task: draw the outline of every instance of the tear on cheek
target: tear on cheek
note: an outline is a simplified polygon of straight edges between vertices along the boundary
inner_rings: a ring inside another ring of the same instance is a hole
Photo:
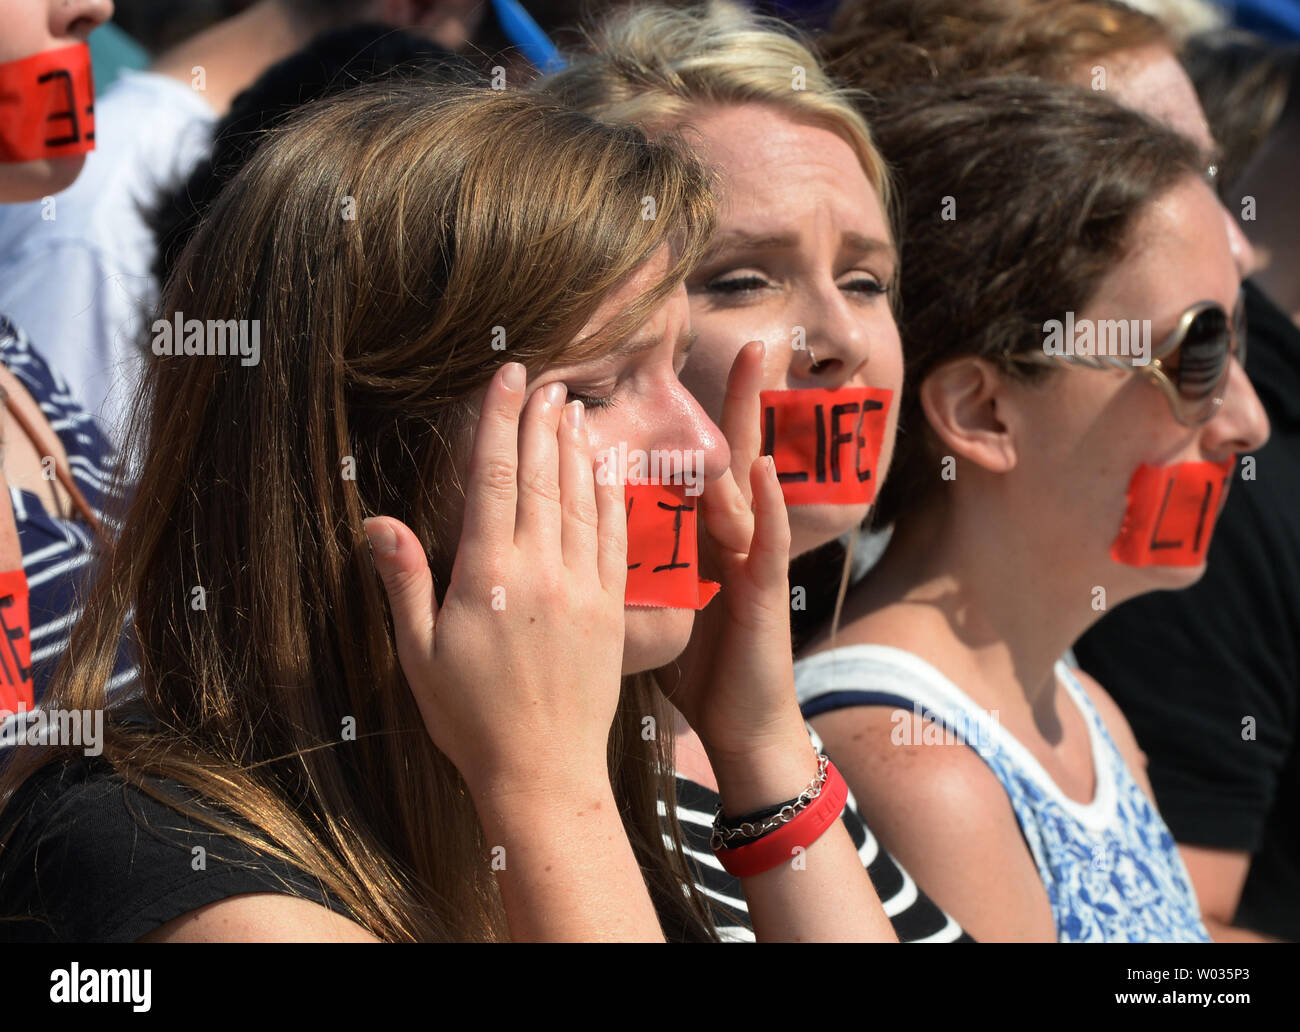
[[[1162,466],[1140,465],[1129,484],[1125,517],[1111,548],[1111,559],[1129,566],[1198,566],[1204,563],[1225,492],[1236,463],[1235,455],[1222,462],[1191,462]]]

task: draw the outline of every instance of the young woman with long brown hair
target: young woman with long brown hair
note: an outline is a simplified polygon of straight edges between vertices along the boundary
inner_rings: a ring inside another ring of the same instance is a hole
[[[103,707],[105,681],[127,620],[142,682],[139,697],[109,708],[101,759],[88,763],[65,748],[20,748],[5,773],[0,889],[7,934],[21,937],[422,939],[715,937],[676,844],[665,846],[656,806],[672,800],[671,727],[647,670],[668,663],[686,644],[694,617],[688,608],[625,608],[626,527],[621,483],[591,461],[613,445],[700,455],[704,518],[731,602],[716,647],[751,693],[745,721],[729,720],[727,806],[742,814],[796,794],[819,770],[812,747],[767,733],[800,720],[789,677],[786,517],[770,462],[736,457],[675,376],[691,340],[683,280],[713,227],[707,176],[679,149],[516,93],[399,87],[372,89],[315,107],[263,148],[229,186],[187,248],[161,307],[164,320],[247,320],[260,326],[260,357],[167,354],[152,363],[140,408],[138,486],[54,697],[65,708]],[[785,864],[753,879],[754,908],[780,937],[888,937],[888,927],[846,832],[836,824],[808,846],[806,862],[840,884],[834,909],[817,905],[818,883]],[[704,724],[718,720],[706,685],[685,706]],[[752,510],[731,476],[744,468]],[[128,857],[146,843],[152,868]]]

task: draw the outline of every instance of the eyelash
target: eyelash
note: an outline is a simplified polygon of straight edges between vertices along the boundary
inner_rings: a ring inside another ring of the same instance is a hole
[[[727,295],[746,293],[767,286],[767,282],[757,276],[750,275],[727,280],[718,280],[708,284],[707,289],[711,292]],[[869,287],[860,292],[875,296],[889,295],[892,287],[882,284],[874,278],[853,280],[846,288]]]
[[[601,396],[591,396],[569,391],[567,399],[580,401],[586,409],[605,409],[612,408],[616,403],[614,392]]]

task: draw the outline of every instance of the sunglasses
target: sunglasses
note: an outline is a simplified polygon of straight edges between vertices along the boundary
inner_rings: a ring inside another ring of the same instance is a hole
[[[1162,390],[1176,420],[1184,426],[1200,426],[1212,419],[1222,405],[1225,397],[1231,361],[1235,358],[1245,366],[1247,333],[1244,290],[1230,316],[1219,302],[1201,301],[1182,312],[1176,327],[1153,351],[1148,365],[1138,366],[1121,357],[1108,356],[1051,355],[1037,351],[1006,355],[1010,362],[1045,365],[1061,361],[1097,369],[1115,369],[1142,373]]]

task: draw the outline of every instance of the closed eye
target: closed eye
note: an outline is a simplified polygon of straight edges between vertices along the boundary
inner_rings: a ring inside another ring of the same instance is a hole
[[[890,285],[884,284],[873,276],[856,277],[847,283],[841,284],[842,289],[850,290],[874,296],[887,295],[892,289]]]
[[[709,283],[706,289],[712,292],[724,294],[736,294],[748,292],[760,289],[768,285],[766,280],[752,273],[726,279],[716,280]]]

